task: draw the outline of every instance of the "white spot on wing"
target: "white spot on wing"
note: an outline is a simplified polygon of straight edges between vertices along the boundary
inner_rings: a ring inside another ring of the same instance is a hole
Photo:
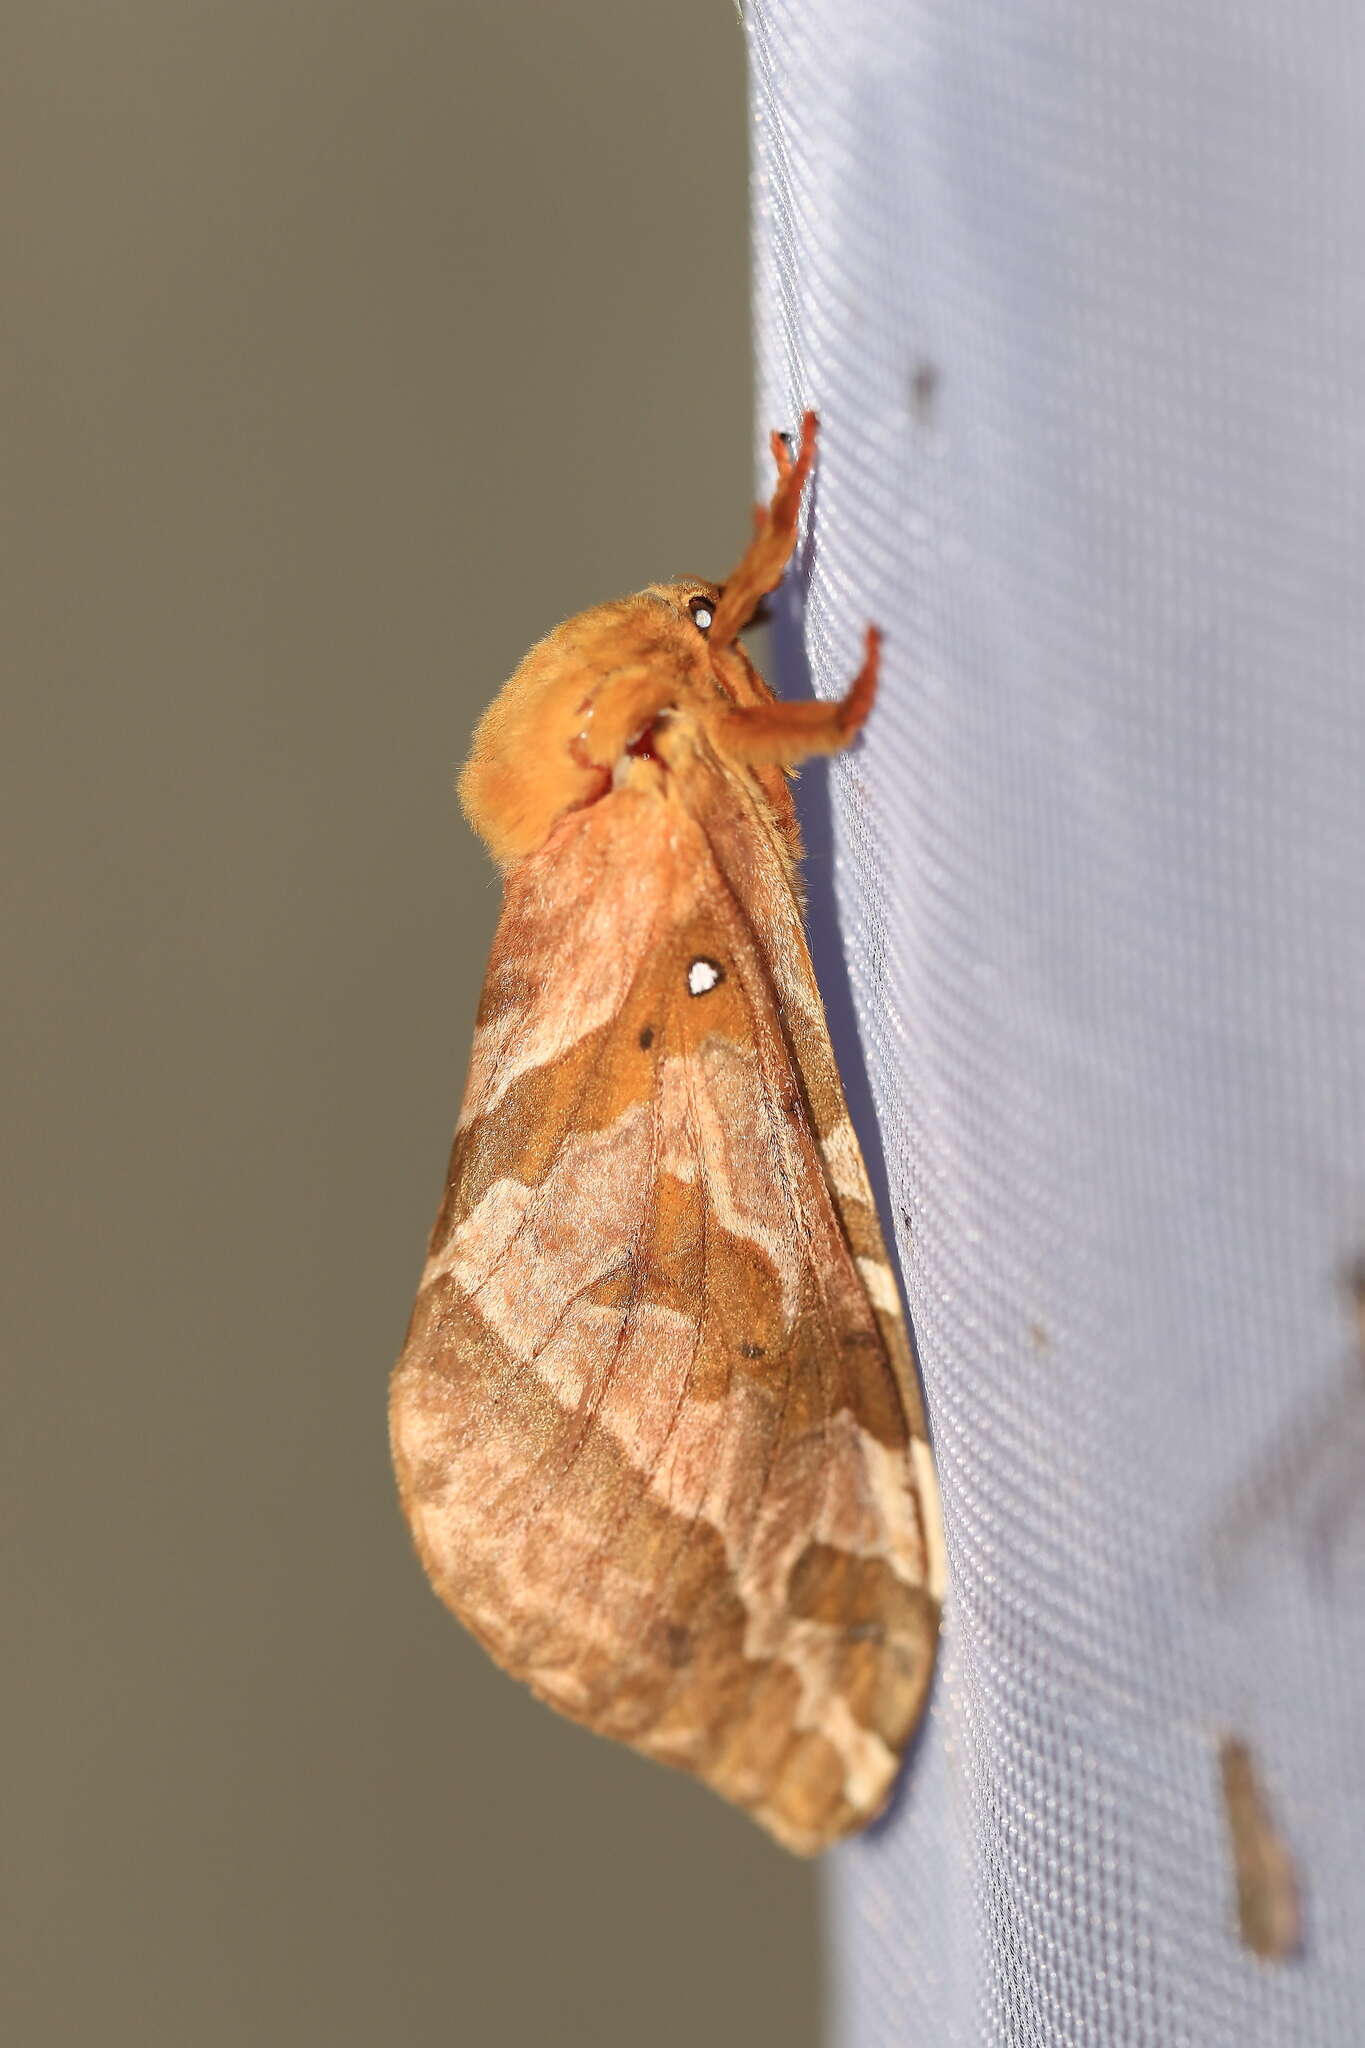
[[[699,956],[690,963],[687,976],[689,993],[693,996],[699,996],[709,992],[717,986],[723,977],[722,971],[715,961]]]

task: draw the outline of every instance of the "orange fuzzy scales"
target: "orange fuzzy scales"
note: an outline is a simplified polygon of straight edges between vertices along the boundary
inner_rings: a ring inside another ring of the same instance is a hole
[[[505,870],[505,891],[443,1203],[391,1399],[393,1451],[403,1504],[432,1584],[498,1660],[564,1713],[703,1778],[795,1850],[807,1854],[872,1818],[884,1802],[931,1679],[943,1572],[933,1478],[899,1299],[842,1093],[805,942],[795,878],[799,841],[785,770],[846,745],[867,718],[877,686],[877,633],[849,693],[838,703],[779,703],[734,639],[789,558],[816,428],[811,415],[739,568],[723,588],[694,579],[661,585],[569,620],[532,651],[482,719],[460,787],[465,810]]]

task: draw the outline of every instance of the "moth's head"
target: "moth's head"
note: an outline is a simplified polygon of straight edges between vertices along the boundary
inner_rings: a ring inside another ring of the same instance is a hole
[[[650,730],[660,714],[676,708],[701,716],[770,700],[771,694],[737,642],[713,646],[709,634],[721,594],[718,585],[686,577],[601,605],[567,620],[533,647],[483,715],[458,790],[466,816],[501,864],[536,851],[562,816],[609,793],[633,758],[650,754]]]

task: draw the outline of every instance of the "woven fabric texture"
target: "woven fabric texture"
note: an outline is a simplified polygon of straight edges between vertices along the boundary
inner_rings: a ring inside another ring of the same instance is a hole
[[[807,403],[822,416],[819,474],[778,667],[829,696],[852,674],[865,621],[887,632],[885,690],[863,744],[815,795],[813,890],[837,1038],[878,1140],[942,1478],[952,1589],[934,1708],[894,1816],[831,1860],[838,2048],[1016,2043],[1035,2048],[1356,2048],[1365,2038],[1365,1361],[1344,1275],[1365,1248],[1365,14],[1341,1],[1148,0],[1140,7],[1085,0],[757,0],[750,12],[761,426],[792,426]],[[1303,1952],[1267,1962],[1241,1942],[1217,1744],[1244,1737],[1299,1873]]]

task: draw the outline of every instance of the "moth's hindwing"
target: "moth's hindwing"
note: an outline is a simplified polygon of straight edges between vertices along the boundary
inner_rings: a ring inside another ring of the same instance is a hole
[[[627,786],[561,820],[543,847],[510,870],[444,1200],[392,1395],[392,1436],[404,1507],[435,1588],[499,1662],[565,1714],[700,1776],[797,1852],[812,1852],[871,1818],[884,1803],[931,1678],[941,1589],[938,1517],[899,1305],[833,1062],[788,873],[736,779],[712,758],[656,794]]]

